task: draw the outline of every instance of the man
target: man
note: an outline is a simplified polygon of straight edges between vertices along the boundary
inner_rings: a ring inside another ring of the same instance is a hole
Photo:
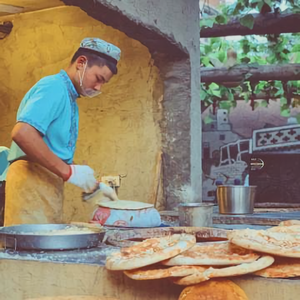
[[[74,55],[68,68],[55,75],[45,77],[38,82],[30,89],[21,102],[17,115],[17,122],[12,131],[12,143],[9,158],[10,164],[7,176],[6,185],[5,227],[13,224],[36,223],[62,223],[63,189],[64,182],[68,182],[81,188],[87,193],[93,192],[97,188],[98,184],[94,176],[94,171],[88,166],[74,165],[73,160],[78,133],[78,109],[76,101],[79,96],[93,97],[98,95],[103,84],[107,83],[117,71],[117,64],[120,58],[120,48],[97,38],[86,38],[81,42],[80,47]],[[117,198],[112,189],[104,195],[113,199]]]

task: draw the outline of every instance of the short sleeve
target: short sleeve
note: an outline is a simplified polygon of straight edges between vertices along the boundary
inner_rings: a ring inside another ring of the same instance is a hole
[[[64,98],[65,91],[63,85],[59,81],[54,79],[50,79],[46,77],[38,82],[28,93],[23,100],[25,102],[21,104],[20,109],[17,117],[17,121],[27,123],[37,129],[41,133],[45,135],[50,124],[59,116],[63,109],[64,103]]]

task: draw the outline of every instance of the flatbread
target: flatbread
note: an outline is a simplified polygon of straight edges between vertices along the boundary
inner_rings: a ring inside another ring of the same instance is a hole
[[[211,266],[215,265],[219,266],[224,265],[235,265],[243,263],[247,263],[255,261],[260,257],[260,255],[250,250],[237,246],[227,241],[223,242],[206,242],[197,244],[188,250],[184,252],[179,255],[168,260],[162,262],[162,264],[169,266],[190,265],[207,265]]]
[[[206,281],[212,278],[225,277],[244,275],[258,271],[268,267],[274,262],[274,258],[270,256],[263,256],[254,262],[241,264],[241,265],[234,266],[222,268],[212,268],[212,267],[208,269],[203,272],[198,272],[188,276],[181,278],[172,278],[172,282],[179,285],[188,285],[197,284],[201,282]]]
[[[280,256],[289,257],[300,258],[300,234],[284,233],[278,232],[274,232],[267,230],[258,230],[247,229],[243,230],[236,230],[228,233],[227,235],[229,240],[233,243],[244,248],[266,253],[275,255]]]
[[[128,248],[122,248],[119,252],[115,252],[108,256],[106,262],[106,268],[110,270],[130,270],[140,268],[146,266],[168,259],[181,253],[187,250],[196,244],[196,239],[193,235],[183,234],[176,234],[169,236],[158,238],[148,239],[142,242],[132,246]]]
[[[270,266],[269,267],[254,273],[255,275],[270,278],[290,278],[300,276],[300,259],[294,258],[276,258],[274,263]]]
[[[267,229],[267,231],[274,232],[288,233],[295,234],[299,234],[300,236],[300,226],[298,225],[292,225],[290,226],[278,226]]]
[[[180,295],[179,300],[214,300],[212,299],[219,300],[249,300],[244,291],[236,284],[229,280],[225,280],[221,279],[222,280],[213,280],[192,286],[186,287]]]
[[[280,222],[278,226],[284,226],[299,225],[300,227],[300,220],[288,220]]]
[[[274,263],[275,259],[271,256],[263,256],[254,262],[248,263],[244,263],[240,265],[229,267],[217,269],[213,268],[209,268],[206,272],[206,275],[210,278],[222,277],[237,276],[252,273],[258,270],[261,270],[268,267]]]
[[[132,279],[137,280],[149,280],[165,278],[172,277],[182,277],[194,274],[194,273],[199,272],[205,271],[208,267],[196,266],[177,266],[168,268],[164,268],[160,266],[156,265],[154,266],[149,266],[139,269],[132,270],[128,271],[124,271],[124,275],[125,274]]]
[[[113,209],[128,210],[139,210],[148,208],[152,208],[155,206],[152,204],[141,202],[125,200],[118,200],[116,201],[102,202],[98,203],[99,206]]]

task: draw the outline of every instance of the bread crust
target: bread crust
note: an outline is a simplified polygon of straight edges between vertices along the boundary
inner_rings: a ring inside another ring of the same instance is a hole
[[[183,234],[177,234],[169,236],[158,238],[148,239],[142,242],[127,248],[122,248],[119,252],[115,252],[108,256],[106,262],[106,268],[110,270],[131,270],[154,264],[163,260],[165,260],[177,255],[187,250],[196,244],[196,239],[193,235]]]

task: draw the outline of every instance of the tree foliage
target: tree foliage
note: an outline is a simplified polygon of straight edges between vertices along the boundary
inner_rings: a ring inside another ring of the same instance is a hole
[[[201,49],[201,67],[222,67],[234,68],[234,65],[226,65],[228,61],[227,53],[233,49],[237,54],[237,59],[235,64],[267,65],[285,63],[300,63],[300,34],[288,34],[257,36],[246,36],[239,39],[209,38],[206,42],[201,41],[200,45]],[[233,85],[219,85],[215,83],[211,83],[210,85],[202,84],[201,99],[206,107],[218,101],[218,106],[224,108],[229,109],[236,106],[236,101],[234,95],[240,95],[247,103],[250,99],[253,110],[259,106],[267,106],[270,100],[259,101],[255,101],[253,96],[263,92],[271,98],[276,98],[280,99],[282,116],[289,116],[290,108],[300,105],[300,81],[280,82],[282,81],[271,81],[249,82],[247,77],[244,81]],[[259,13],[264,14],[269,12],[277,14],[283,12],[300,13],[300,1],[296,0],[285,1],[281,0],[238,0],[233,4],[220,7],[221,14],[208,18],[203,17],[200,25],[206,27],[212,27],[214,23],[222,24],[226,24],[230,18],[237,17],[242,25],[250,28],[253,27],[253,18],[252,13]]]

